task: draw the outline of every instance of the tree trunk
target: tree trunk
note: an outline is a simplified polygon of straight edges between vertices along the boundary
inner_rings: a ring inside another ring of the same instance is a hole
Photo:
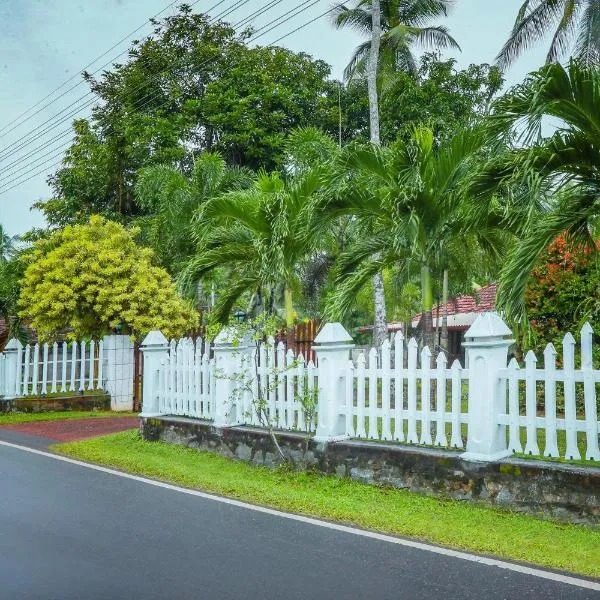
[[[423,342],[426,345],[433,351],[433,337],[434,333],[433,328],[432,310],[433,302],[433,295],[431,275],[428,265],[422,265],[421,270],[421,284],[422,304]]]
[[[367,76],[369,107],[370,131],[370,139],[373,144],[380,145],[379,111],[378,104],[377,77],[381,30],[381,17],[380,0],[372,0],[372,30],[370,54],[368,64]],[[381,273],[377,273],[373,278],[374,304],[374,317],[373,344],[377,347],[381,345],[387,336],[387,320],[383,277]]]
[[[286,328],[286,341],[287,349],[294,350],[295,340],[294,314],[293,303],[293,297],[291,289],[290,290],[287,286],[284,291],[285,314]]]
[[[442,321],[440,347],[448,354],[449,337],[448,332],[448,317],[447,313],[448,293],[448,270],[444,268],[443,274],[442,297]]]
[[[370,133],[370,139],[373,144],[380,145],[380,135],[379,122],[378,101],[377,78],[378,64],[380,45],[381,27],[380,0],[372,0],[372,29],[370,53],[367,70],[368,97],[369,103]]]

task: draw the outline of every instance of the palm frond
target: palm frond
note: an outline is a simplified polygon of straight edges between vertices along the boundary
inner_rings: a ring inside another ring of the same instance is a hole
[[[528,49],[546,35],[549,28],[559,21],[563,14],[564,0],[537,0],[537,5],[532,8],[532,3],[526,2],[518,13],[522,18],[515,24],[509,38],[497,56],[496,62],[500,69],[504,70],[513,63],[524,50]]]

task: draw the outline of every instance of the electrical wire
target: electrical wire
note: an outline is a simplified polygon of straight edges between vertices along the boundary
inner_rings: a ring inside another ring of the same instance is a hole
[[[336,7],[333,7],[320,14],[266,45],[265,47],[269,47],[297,32],[328,14]],[[41,170],[5,189],[0,189],[0,196],[34,178],[48,170],[47,167]],[[302,10],[296,13],[284,21],[270,28],[259,35],[248,40],[250,42],[254,41],[258,38],[275,29],[285,22],[296,16],[306,10],[315,4],[320,0],[315,0]],[[60,165],[64,161],[60,160],[54,163],[51,167]],[[20,178],[9,180],[5,185],[9,185]],[[32,169],[19,177],[27,175],[36,169]],[[139,108],[146,106],[152,98],[151,98]],[[289,11],[280,17],[286,16],[286,15],[293,11]],[[49,159],[45,164],[53,159]]]

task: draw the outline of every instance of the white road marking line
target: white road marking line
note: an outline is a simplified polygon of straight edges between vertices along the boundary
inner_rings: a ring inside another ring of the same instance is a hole
[[[600,591],[600,582],[597,582],[494,559],[409,540],[304,516],[255,505],[244,502],[170,484],[127,473],[98,465],[85,462],[29,447],[0,440],[1,445],[64,462],[169,490],[258,512],[301,522],[312,525],[420,550],[494,567],[500,568],[557,582],[592,590]]]

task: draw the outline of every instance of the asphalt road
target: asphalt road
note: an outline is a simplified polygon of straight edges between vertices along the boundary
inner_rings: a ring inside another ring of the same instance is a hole
[[[600,592],[516,572],[305,523],[175,491],[0,445],[0,600],[230,599],[402,599],[559,599],[572,600],[600,598]]]

